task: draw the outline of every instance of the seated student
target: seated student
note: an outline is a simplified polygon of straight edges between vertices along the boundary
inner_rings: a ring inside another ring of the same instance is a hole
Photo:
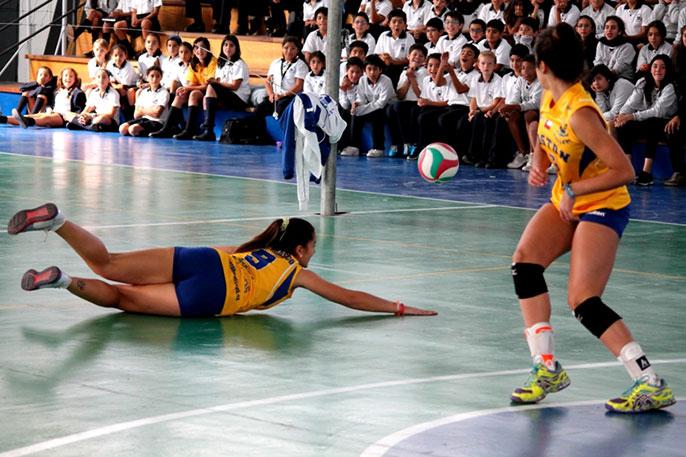
[[[45,66],[41,66],[37,71],[36,80],[28,83],[23,84],[20,88],[21,94],[19,101],[16,107],[16,111],[21,114],[26,106],[27,108],[27,113],[34,114],[38,114],[54,104],[54,94],[56,82],[51,69]]]
[[[503,30],[505,21],[504,14],[506,5],[505,0],[491,0],[490,4],[487,3],[483,5],[478,14],[478,18],[482,20],[486,24],[493,20],[497,20],[503,23]]]
[[[547,27],[553,27],[560,23],[566,23],[574,27],[576,24],[581,14],[579,8],[569,0],[554,0],[554,4],[550,10],[548,18]]]
[[[483,3],[479,0],[454,0],[450,2],[449,9],[457,11],[462,14],[464,23],[463,28],[463,33],[468,33],[469,23],[470,25],[473,20],[478,18],[478,14],[483,5]]]
[[[356,57],[360,59],[364,62],[368,53],[368,46],[366,42],[361,40],[357,40],[352,42],[351,42],[347,50],[348,58]],[[342,79],[347,69],[346,61],[345,60],[340,63],[339,74]]]
[[[651,8],[645,4],[643,0],[626,0],[617,6],[615,15],[623,20],[625,28],[624,33],[626,39],[633,44],[638,44],[643,42],[645,38],[647,30],[647,25],[653,20],[652,17],[653,14]]]
[[[470,39],[469,38],[468,43],[474,44],[478,47],[485,39],[486,23],[481,20],[477,18],[470,22],[468,31]]]
[[[303,4],[303,11],[302,15],[303,27],[301,31],[297,31],[297,35],[289,35],[304,39],[312,32],[317,30],[316,17],[316,12],[322,7],[328,7],[328,0],[305,0]]]
[[[429,15],[429,11],[433,5],[430,0],[408,0],[402,5],[402,10],[405,14],[407,19],[407,32],[411,34],[416,41],[425,42],[425,32],[427,19]]]
[[[633,62],[636,55],[636,52],[632,44],[628,42],[624,36],[624,24],[622,20],[616,16],[608,16],[604,26],[604,36],[599,41],[597,47],[594,65],[604,64],[617,76],[632,80],[633,76]]]
[[[538,21],[531,17],[524,17],[520,23],[518,31],[514,36],[514,40],[515,44],[520,44],[524,45],[529,49],[530,53],[533,53],[534,43],[536,35],[538,31]]]
[[[650,71],[650,67],[649,63],[656,55],[663,54],[672,57],[673,53],[673,46],[665,41],[666,31],[665,25],[659,21],[652,21],[647,27],[647,36],[648,44],[641,47],[637,57],[636,70],[636,79],[640,78]]]
[[[19,125],[25,129],[31,126],[46,127],[62,127],[85,108],[86,104],[86,96],[83,91],[79,88],[81,82],[75,70],[71,67],[67,67],[62,70],[57,81],[57,89],[54,98],[54,107],[48,107],[44,113],[23,115],[15,109],[12,110],[13,117],[0,116],[0,123],[6,123],[12,125]]]
[[[414,38],[406,32],[406,22],[405,13],[398,9],[394,9],[388,15],[388,21],[390,30],[381,34],[378,38],[375,49],[375,53],[381,58],[386,67],[384,72],[391,80],[395,88],[401,74],[408,62],[408,56],[410,47],[415,43]]]
[[[362,0],[358,11],[366,13],[370,21],[370,30],[373,36],[378,39],[379,35],[384,31],[388,30],[389,14],[394,8],[391,0]]]
[[[416,118],[413,114],[417,107],[417,102],[421,94],[421,88],[428,74],[425,64],[426,56],[426,48],[420,44],[416,43],[410,48],[409,59],[409,66],[401,75],[397,87],[397,95],[398,101],[388,104],[386,112],[392,143],[389,153],[389,157],[395,157],[400,155],[409,156],[411,145],[417,143],[417,139],[413,134],[416,129],[411,125]]]
[[[471,124],[466,120],[470,110],[470,99],[468,95],[471,86],[480,75],[475,66],[479,51],[474,44],[468,43],[462,49],[460,56],[459,67],[457,72],[451,67],[446,70],[454,89],[450,93],[447,109],[438,119],[438,125],[443,133],[446,142],[458,150],[469,144],[471,136]]]
[[[163,125],[161,120],[166,110],[169,100],[169,92],[161,86],[162,76],[162,69],[158,66],[150,66],[146,72],[146,78],[148,82],[148,86],[144,88],[140,88],[136,97],[136,102],[134,114],[134,119],[126,122],[120,126],[119,131],[121,135],[129,135],[139,137],[146,137],[151,133],[160,129]]]
[[[510,91],[503,104],[498,109],[500,114],[506,120],[518,151],[514,158],[506,167],[512,169],[522,168],[528,161],[533,159],[533,150],[536,145],[540,102],[543,92],[542,87],[537,79],[535,59],[531,53],[523,57],[521,64],[521,75],[517,80],[514,87]],[[529,146],[527,147],[522,136],[522,123],[526,132]]]
[[[133,107],[135,103],[135,93],[130,94],[129,89],[133,88],[137,83],[139,76],[133,66],[127,59],[127,50],[125,46],[118,44],[112,48],[112,57],[106,68],[110,74],[111,86],[119,93],[120,97],[121,109],[126,119],[130,119],[133,113]]]
[[[325,76],[326,58],[321,51],[316,51],[311,54],[309,64],[310,71],[306,76],[304,82],[304,87],[303,92],[307,93],[320,95],[325,93]]]
[[[367,14],[362,12],[357,12],[354,16],[352,25],[353,33],[346,36],[346,48],[350,48],[353,42],[358,41],[364,41],[367,45],[367,49],[364,54],[373,54],[376,44],[376,40],[369,31],[370,26]],[[344,56],[349,57],[351,56],[345,52],[347,50],[343,50]]]
[[[162,0],[128,0],[128,14],[124,16],[122,20],[115,22],[114,27],[114,32],[117,39],[117,43],[126,46],[130,56],[135,54],[133,47],[128,40],[127,35],[134,39],[142,35],[143,40],[146,40],[148,34],[152,31],[160,31],[161,27],[158,19],[160,7],[162,6]]]
[[[604,1],[606,0],[590,0],[587,6],[580,11],[580,16],[589,16],[595,25],[595,35],[599,40],[603,35],[604,25],[607,17],[615,14],[615,9],[609,4]]]
[[[503,132],[497,130],[497,110],[503,98],[502,91],[502,78],[495,73],[496,57],[492,51],[482,51],[478,58],[478,69],[481,76],[475,79],[469,92],[470,102],[470,110],[467,120],[471,123],[472,131],[470,145],[467,153],[462,158],[462,162],[468,165],[473,164],[478,167],[494,168],[502,166],[505,159],[502,149],[503,137]]]
[[[661,0],[653,6],[652,20],[661,22],[665,25],[666,31],[665,40],[671,43],[673,43],[679,30],[678,23],[679,16],[682,9],[680,2],[672,0]]]
[[[181,37],[177,35],[172,35],[167,37],[166,47],[167,53],[159,56],[159,63],[163,75],[161,85],[167,90],[173,93],[173,91],[170,91],[172,83],[176,76],[177,70],[181,61],[179,54],[179,50],[182,43]]]
[[[221,52],[217,64],[216,72],[213,78],[209,79],[204,100],[205,120],[201,126],[204,130],[201,134],[194,136],[194,140],[205,141],[215,141],[216,137],[214,132],[216,111],[218,107],[235,111],[243,111],[247,108],[247,104],[250,97],[249,73],[247,65],[241,58],[241,51],[238,38],[233,35],[226,35],[223,40],[221,46]]]
[[[503,36],[509,39],[514,39],[514,37],[519,34],[519,28],[524,18],[534,19],[530,16],[532,9],[530,1],[525,2],[524,0],[512,0],[506,7],[504,15],[505,27]]]
[[[351,138],[350,145],[341,152],[341,156],[360,156],[360,151],[363,127],[366,122],[372,122],[373,148],[367,152],[367,158],[383,157],[385,138],[384,132],[385,120],[385,107],[396,100],[395,92],[390,78],[383,74],[384,64],[378,55],[373,54],[367,57],[365,64],[365,73],[357,87],[357,98],[350,110],[352,118],[351,125]]]
[[[495,19],[487,23],[486,32],[486,39],[478,46],[480,51],[492,51],[496,57],[496,62],[495,69],[496,73],[509,69],[509,55],[511,47],[507,41],[501,38],[504,27],[504,23],[499,20]]]
[[[304,86],[304,80],[309,70],[306,63],[300,57],[300,41],[297,37],[287,36],[282,40],[282,58],[276,60],[271,63],[265,83],[268,98],[258,105],[255,110],[255,115],[264,118],[273,114],[278,118],[297,94],[301,92]]]
[[[69,27],[66,31],[70,42],[76,41],[82,33],[87,32],[91,34],[91,40],[94,45],[100,34],[100,28],[103,18],[107,17],[117,6],[117,0],[88,0],[85,4],[81,22],[79,26],[73,29],[73,35],[70,36]],[[102,39],[109,43],[110,38],[110,34],[102,33]]]
[[[423,44],[427,51],[427,55],[433,53],[439,52],[438,49],[438,43],[443,33],[443,22],[438,18],[434,17],[426,23],[426,30],[425,30],[427,41],[423,43]]]
[[[364,72],[364,61],[357,57],[349,57],[346,61],[346,71],[341,73],[341,77],[339,97],[339,112],[347,124],[346,130],[339,141],[340,151],[344,150],[349,144],[351,124],[351,112],[352,105],[357,101],[357,88],[360,80]]]
[[[593,67],[593,63],[595,59],[598,42],[595,31],[595,23],[589,16],[582,15],[579,18],[575,27],[575,31],[580,38],[583,46],[586,63],[590,69]]]
[[[320,7],[315,14],[317,30],[309,33],[302,48],[303,55],[304,54],[306,63],[309,63],[310,55],[316,51],[325,52],[326,48],[326,44],[328,24],[328,9],[325,7]]]
[[[193,56],[193,44],[184,41],[179,47],[179,61],[172,71],[171,80],[167,89],[170,93],[170,101],[175,100],[176,93],[179,88],[188,86],[190,82],[189,78],[191,69],[191,63]],[[165,76],[163,72],[163,85]]]
[[[160,39],[158,34],[150,32],[145,40],[145,51],[138,58],[138,71],[139,77],[138,84],[138,88],[147,87],[148,82],[147,79],[147,71],[149,67],[156,66],[161,67],[160,59],[162,55],[160,48]]]
[[[443,55],[436,53],[430,55],[427,59],[427,69],[429,76],[424,79],[421,92],[413,118],[410,129],[415,130],[415,135],[418,144],[413,145],[408,155],[408,159],[416,160],[424,147],[431,143],[442,139],[442,133],[438,127],[438,118],[446,112],[449,98],[454,89],[450,78],[446,78],[445,73],[454,66],[449,62],[449,54],[445,51]]]
[[[613,123],[617,130],[618,141],[624,151],[630,158],[635,140],[640,134],[646,138],[645,151],[645,159],[643,168],[636,180],[636,185],[647,186],[653,184],[652,167],[659,141],[665,139],[665,127],[678,110],[676,93],[673,82],[672,59],[665,55],[658,55],[651,61],[649,73],[635,84],[634,90],[624,106],[620,109],[620,113],[613,119]]]
[[[634,88],[634,84],[624,78],[620,78],[615,74],[611,72],[607,66],[601,64],[593,67],[590,73],[592,94],[603,116],[606,121],[611,121],[619,114],[620,110],[625,104],[633,92]],[[612,131],[616,138],[616,132]],[[611,123],[611,128],[614,129]]]
[[[449,62],[453,67],[457,66],[459,60],[462,47],[468,42],[462,33],[464,20],[461,14],[456,11],[449,11],[445,16],[444,26],[447,34],[442,36],[439,40],[437,46],[439,55],[445,52],[449,52]]]
[[[449,10],[448,7],[448,0],[433,0],[433,6],[430,8],[429,13],[426,17],[426,22],[434,18],[437,18],[444,22],[445,16]]]
[[[117,132],[119,125],[119,117],[120,97],[119,92],[111,86],[109,72],[103,68],[97,71],[95,79],[98,86],[91,91],[87,97],[86,106],[81,113],[74,117],[66,125],[69,130],[90,130],[96,132]]]
[[[539,21],[539,31],[546,27],[549,12],[552,7],[552,0],[532,0],[533,10],[530,16]]]
[[[511,70],[502,75],[503,98],[507,99],[510,95],[519,78],[522,76],[521,70],[522,70],[523,59],[529,54],[528,49],[523,45],[516,44],[510,49],[509,66]]]
[[[511,70],[502,75],[502,85],[503,101],[498,108],[499,117],[497,118],[497,122],[507,124],[511,136],[517,148],[515,159],[519,156],[517,155],[522,153],[522,157],[526,156],[528,149],[526,146],[524,138],[521,133],[521,119],[516,113],[511,120],[508,112],[502,113],[502,109],[507,99],[512,97],[518,83],[522,76],[522,70],[523,60],[529,53],[527,48],[523,45],[515,44],[510,51],[510,66]],[[512,143],[510,140],[506,146],[510,147]],[[503,126],[500,127],[505,130]]]
[[[103,39],[98,39],[94,42],[92,50],[93,56],[89,61],[87,65],[89,74],[89,78],[91,82],[82,86],[82,90],[86,93],[98,85],[94,81],[97,70],[102,69],[106,69],[110,57],[109,52],[109,43]]]

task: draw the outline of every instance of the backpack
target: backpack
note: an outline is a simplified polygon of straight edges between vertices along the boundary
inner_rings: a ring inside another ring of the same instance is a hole
[[[226,120],[223,127],[219,142],[223,144],[249,144],[258,145],[275,144],[265,130],[264,124],[265,122],[263,118],[251,117],[246,117],[242,118],[234,118]]]

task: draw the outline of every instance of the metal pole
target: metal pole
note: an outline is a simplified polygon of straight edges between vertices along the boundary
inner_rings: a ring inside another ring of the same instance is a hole
[[[68,24],[68,0],[62,0],[62,12],[63,16],[62,21],[62,26],[60,35],[61,47],[61,55],[65,56],[67,55],[68,41],[66,38],[66,31]]]
[[[343,0],[330,0],[328,10],[328,22],[326,52],[326,92],[333,100],[337,102],[339,98],[339,72],[341,53],[341,34],[342,22]],[[320,214],[324,216],[331,216],[335,215],[336,209],[335,194],[336,186],[336,173],[337,143],[332,143],[330,155],[324,168],[321,190]]]

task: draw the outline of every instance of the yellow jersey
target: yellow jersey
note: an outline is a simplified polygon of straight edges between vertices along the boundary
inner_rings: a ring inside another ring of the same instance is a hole
[[[262,310],[270,308],[291,297],[294,289],[294,281],[302,268],[296,259],[289,254],[269,249],[261,249],[250,252],[231,254],[218,250],[226,282],[226,296],[223,308],[220,315],[231,315],[255,309]]]
[[[550,91],[545,91],[542,98],[538,131],[539,145],[557,168],[557,179],[553,187],[551,201],[558,209],[565,185],[571,183],[601,175],[609,168],[582,142],[577,137],[569,124],[571,116],[578,110],[585,107],[591,107],[608,128],[599,109],[592,98],[580,83],[576,83],[565,91],[557,102],[553,100]],[[628,206],[631,198],[625,185],[612,189],[576,197],[573,212],[578,215],[603,208],[616,210]]]
[[[202,66],[201,64],[196,67],[197,71],[190,67],[189,67],[186,78],[189,82],[191,86],[201,85],[206,84],[209,79],[214,77],[216,72],[217,64],[217,58],[212,56],[207,66]]]

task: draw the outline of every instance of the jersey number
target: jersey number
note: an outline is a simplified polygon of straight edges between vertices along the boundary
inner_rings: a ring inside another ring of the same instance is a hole
[[[251,253],[251,254],[244,256],[245,260],[257,270],[259,270],[265,267],[274,261],[277,258],[266,250],[258,250]]]

